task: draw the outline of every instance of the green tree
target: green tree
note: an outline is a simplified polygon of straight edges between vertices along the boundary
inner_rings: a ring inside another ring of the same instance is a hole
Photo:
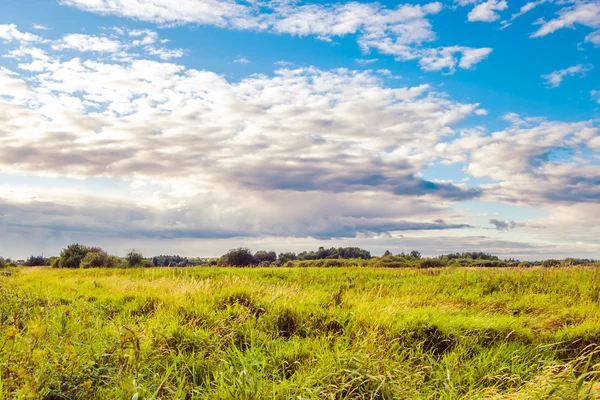
[[[96,247],[94,248],[90,248],[88,252],[84,258],[81,262],[80,267],[83,268],[98,268],[107,267],[109,258],[108,254],[100,248]]]
[[[292,261],[297,259],[297,257],[295,253],[293,252],[288,252],[286,253],[280,253],[278,256],[278,263],[282,265],[289,261]]]
[[[269,252],[265,251],[259,251],[254,254],[254,257],[257,263],[270,262],[275,262],[277,258],[276,252],[272,251]]]
[[[418,259],[422,258],[421,257],[421,253],[415,250],[413,250],[412,252],[411,250],[410,257],[412,257]]]
[[[49,260],[44,258],[43,256],[30,256],[23,265],[28,266],[43,266],[50,265]]]
[[[58,266],[62,268],[79,268],[82,260],[84,259],[90,249],[86,246],[78,244],[71,244],[61,251]]]
[[[219,259],[219,265],[228,266],[241,267],[253,265],[257,264],[256,260],[248,248],[239,248],[237,249],[233,249],[224,255]]]
[[[131,249],[127,254],[125,258],[128,267],[134,267],[141,266],[143,261],[143,256],[141,252],[139,250]]]

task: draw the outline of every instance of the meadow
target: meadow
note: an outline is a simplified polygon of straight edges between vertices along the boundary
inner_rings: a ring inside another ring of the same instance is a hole
[[[600,267],[471,268],[465,267],[420,269],[352,268],[221,268],[52,269],[45,267],[7,268],[0,273],[0,398],[39,399],[494,399],[600,399],[600,355],[595,345],[600,337]]]

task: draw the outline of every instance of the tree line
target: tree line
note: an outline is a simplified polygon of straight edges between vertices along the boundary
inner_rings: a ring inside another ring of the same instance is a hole
[[[123,257],[111,255],[99,247],[91,247],[75,243],[64,248],[58,257],[31,256],[21,265],[30,266],[51,266],[55,268],[114,268],[161,267],[218,266],[243,267],[253,266],[314,267],[368,266],[393,268],[414,267],[424,268],[460,266],[467,267],[526,267],[535,266],[552,267],[586,265],[596,264],[596,260],[576,258],[567,258],[563,260],[551,259],[534,262],[523,262],[513,259],[502,260],[492,254],[481,252],[452,253],[433,257],[424,257],[416,250],[406,253],[393,254],[389,251],[378,257],[372,256],[369,251],[357,247],[319,248],[315,251],[291,252],[258,251],[253,253],[249,248],[235,248],[217,258],[182,257],[177,255],[162,255],[145,258],[140,251],[132,249]],[[17,265],[13,260],[0,258],[0,268]]]

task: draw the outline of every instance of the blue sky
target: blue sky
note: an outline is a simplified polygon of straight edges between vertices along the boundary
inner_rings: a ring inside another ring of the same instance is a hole
[[[28,2],[6,1],[0,5],[0,221],[0,256],[19,258],[38,253],[54,254],[71,241],[102,246],[116,254],[134,246],[145,252],[215,256],[232,247],[300,251],[317,246],[359,245],[377,253],[419,250],[426,254],[477,250],[526,259],[570,256],[599,257],[598,232],[593,216],[599,214],[600,4],[596,1],[543,1],[477,0],[393,2],[297,1],[129,0],[37,0]]]

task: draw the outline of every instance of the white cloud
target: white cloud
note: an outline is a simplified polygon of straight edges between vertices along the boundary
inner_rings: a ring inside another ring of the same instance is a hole
[[[529,12],[538,6],[543,4],[547,2],[547,0],[539,0],[537,1],[531,1],[527,3],[521,7],[518,13],[512,14],[511,18],[508,20],[502,21],[502,28],[505,28],[511,25],[514,20],[520,17]]]
[[[502,11],[509,7],[505,0],[490,0],[477,5],[473,9],[468,15],[468,21],[473,22],[477,21],[486,22],[492,22],[498,20],[500,17],[496,11]]]
[[[147,54],[151,55],[156,56],[162,60],[167,61],[174,58],[180,58],[184,56],[186,52],[182,49],[175,49],[159,48],[152,46],[145,46],[144,49]]]
[[[442,157],[450,157],[450,162],[464,162],[466,166],[465,171],[470,175],[478,178],[487,177],[496,182],[481,186],[485,198],[497,201],[547,207],[554,204],[568,204],[598,202],[600,195],[598,168],[590,163],[577,161],[591,158],[583,153],[583,149],[597,151],[596,143],[600,132],[594,121],[567,123],[537,118],[522,117],[516,114],[509,114],[504,118],[512,124],[505,130],[489,133],[484,130],[466,130],[459,138],[443,147]]]
[[[349,35],[356,35],[358,44],[365,53],[374,48],[384,54],[395,56],[398,61],[419,60],[426,56],[428,60],[419,64],[431,70],[435,70],[434,65],[443,65],[452,72],[457,66],[464,69],[463,65],[474,65],[468,58],[461,66],[459,60],[455,58],[453,64],[451,57],[447,55],[451,49],[472,54],[489,52],[487,48],[474,49],[464,46],[453,46],[433,48],[424,48],[423,44],[435,40],[436,36],[427,17],[440,12],[443,8],[441,3],[434,2],[423,5],[402,4],[395,8],[387,8],[378,3],[366,3],[352,2],[328,4],[304,4],[292,2],[256,2],[240,3],[231,0],[223,1],[209,0],[201,2],[194,0],[184,0],[176,4],[166,0],[153,0],[152,7],[139,0],[121,0],[117,2],[106,0],[62,0],[62,4],[97,13],[122,16],[166,25],[181,24],[205,24],[231,29],[261,31],[298,36],[313,36],[318,39],[332,42],[334,38]],[[445,58],[436,63],[431,61],[435,54]],[[500,8],[503,1],[495,5],[489,5],[495,10]],[[477,57],[480,61],[486,57]]]
[[[597,30],[589,34],[585,37],[585,42],[587,43],[591,43],[596,47],[600,47],[600,30]]]
[[[136,40],[132,42],[132,46],[141,46],[154,44],[158,39],[158,33],[147,29],[142,29],[140,30],[130,30],[127,32],[129,36],[134,37],[141,37],[141,39]],[[123,31],[120,35],[124,35]]]
[[[43,42],[44,40],[39,36],[30,33],[26,33],[22,32],[17,29],[16,25],[12,24],[0,24],[0,41],[9,42],[15,41],[24,42]]]
[[[564,28],[573,28],[575,24],[579,24],[594,28],[600,28],[600,3],[595,1],[589,2],[578,2],[573,5],[568,6],[561,9],[558,14],[558,18],[553,19],[547,22],[543,22],[540,28],[530,36],[535,37],[539,37],[544,36]]]
[[[355,59],[354,61],[358,64],[363,65],[367,65],[375,63],[380,60],[377,58],[372,58],[370,59]]]
[[[29,88],[25,81],[16,77],[18,74],[5,68],[0,67],[0,104],[3,104],[2,98],[5,102],[7,98],[12,99],[21,100],[27,97],[29,93]]]
[[[51,29],[47,26],[42,24],[33,24],[33,29],[38,30],[49,30]]]
[[[457,4],[460,6],[465,6],[478,3],[481,0],[454,0],[455,4]]]
[[[584,77],[586,73],[593,69],[593,66],[589,64],[587,65],[577,64],[579,65],[572,66],[565,69],[554,71],[551,73],[546,75],[542,75],[542,78],[546,80],[546,83],[549,87],[554,88],[559,87],[563,80],[567,76],[572,76],[579,75],[582,77]]]
[[[243,64],[248,64],[251,62],[245,57],[238,57],[233,61],[234,63]]]
[[[453,73],[457,67],[468,70],[473,68],[477,64],[488,57],[492,50],[491,48],[481,48],[477,49],[473,48],[458,46],[444,47],[437,49],[431,49],[425,53],[419,62],[422,68],[427,71],[433,71],[446,70],[450,73]]]
[[[124,47],[120,42],[106,37],[82,34],[70,34],[65,36],[51,47],[56,50],[63,50],[67,49],[85,52],[89,51],[96,52],[103,52],[114,53],[119,51]]]
[[[599,103],[600,103],[600,90],[591,90],[590,93],[591,98]]]

